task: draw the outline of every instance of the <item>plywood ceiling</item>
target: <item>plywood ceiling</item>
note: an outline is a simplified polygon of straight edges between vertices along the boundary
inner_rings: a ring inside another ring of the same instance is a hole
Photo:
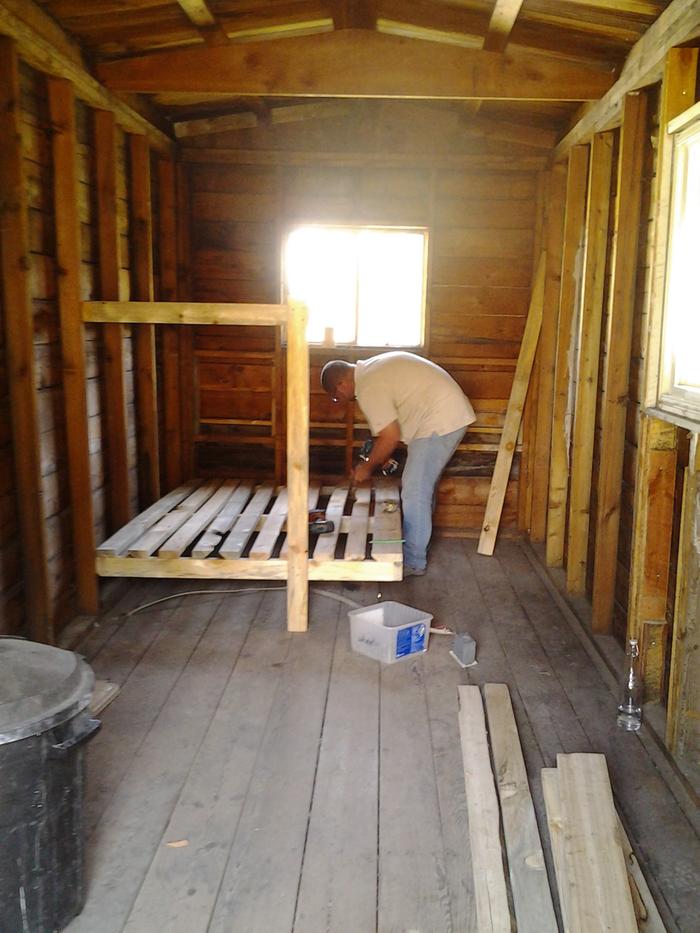
[[[269,50],[305,48],[299,38],[350,30],[357,44],[364,36],[372,50],[377,44],[376,33],[404,39],[403,49],[439,49],[459,67],[458,49],[504,54],[517,65],[530,62],[546,74],[556,75],[555,64],[576,83],[576,68],[584,68],[613,80],[634,44],[670,3],[660,0],[393,0],[195,0],[39,0],[39,5],[79,42],[89,59],[97,65],[158,54],[165,74],[171,68],[169,53],[178,50],[213,50],[235,44],[246,50],[259,48],[262,42],[272,41]],[[220,88],[164,87],[147,86],[146,93],[175,123],[220,115],[248,114],[258,118],[316,95],[317,85],[303,98],[291,92],[279,100],[276,86],[271,93],[255,93],[255,88],[242,94]],[[561,131],[588,95],[583,91],[578,101],[572,100],[570,89],[563,103],[551,98],[539,101],[481,100],[456,101],[446,104],[467,114],[526,122]],[[295,70],[294,54],[284,55],[289,73]],[[362,92],[348,96],[383,96],[380,83],[377,95]],[[300,52],[299,70],[305,59]]]

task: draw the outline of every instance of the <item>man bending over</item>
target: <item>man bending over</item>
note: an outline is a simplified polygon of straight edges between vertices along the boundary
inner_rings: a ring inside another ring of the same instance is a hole
[[[426,571],[428,547],[432,531],[432,513],[436,487],[441,474],[475,416],[472,406],[452,377],[435,363],[408,352],[392,351],[353,364],[343,360],[334,360],[323,366],[320,383],[335,402],[357,399],[375,439],[368,461],[359,463],[353,470],[353,479],[357,484],[366,480],[387,461],[400,441],[407,445],[408,454],[403,474],[401,491],[405,540],[404,555],[404,576],[423,575]]]

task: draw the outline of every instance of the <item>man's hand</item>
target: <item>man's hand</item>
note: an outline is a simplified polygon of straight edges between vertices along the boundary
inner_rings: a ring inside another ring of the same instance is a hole
[[[368,462],[360,462],[352,471],[351,476],[354,483],[359,484],[364,482],[370,478],[373,472],[374,467]]]

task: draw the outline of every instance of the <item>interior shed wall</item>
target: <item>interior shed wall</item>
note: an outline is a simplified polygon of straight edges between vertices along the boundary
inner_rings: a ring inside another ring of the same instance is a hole
[[[429,257],[426,288],[426,337],[422,352],[451,372],[473,402],[478,418],[451,464],[439,490],[436,525],[445,530],[474,533],[480,526],[528,307],[534,254],[539,160],[529,149],[512,145],[513,159],[503,159],[503,143],[460,134],[449,113],[408,105],[381,108],[370,121],[366,101],[355,117],[224,134],[189,142],[183,154],[188,170],[191,216],[192,299],[200,301],[280,301],[282,240],[288,229],[300,223],[419,226],[429,230]],[[198,364],[198,410],[195,414],[195,470],[206,473],[239,472],[272,476],[284,461],[282,350],[263,330],[232,335],[223,328],[201,328],[194,334],[194,354]],[[377,350],[312,349],[311,384],[311,470],[318,475],[342,476],[349,469],[348,440],[356,449],[368,433],[360,411],[330,403],[317,382],[324,361],[339,355],[363,359]],[[515,527],[520,457],[517,453],[506,500],[503,528]]]

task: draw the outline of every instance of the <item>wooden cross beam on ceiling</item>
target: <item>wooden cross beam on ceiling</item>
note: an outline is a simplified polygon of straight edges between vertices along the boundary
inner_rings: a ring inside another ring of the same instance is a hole
[[[372,30],[376,28],[377,17],[376,4],[375,0],[333,0],[332,7],[332,15],[334,27],[337,30],[354,28]]]
[[[224,29],[211,11],[206,0],[176,0],[192,24],[197,27],[205,41],[209,44],[219,44],[228,42],[228,37]]]
[[[150,93],[174,92],[225,92],[242,96],[347,97],[436,99],[597,100],[613,85],[612,75],[566,63],[441,45],[419,40],[409,40],[366,30],[345,29],[316,36],[230,44],[226,46],[179,50],[102,63],[97,69],[101,80],[114,90]]]
[[[523,3],[523,0],[496,0],[483,45],[484,50],[496,52],[502,52],[506,47]]]

